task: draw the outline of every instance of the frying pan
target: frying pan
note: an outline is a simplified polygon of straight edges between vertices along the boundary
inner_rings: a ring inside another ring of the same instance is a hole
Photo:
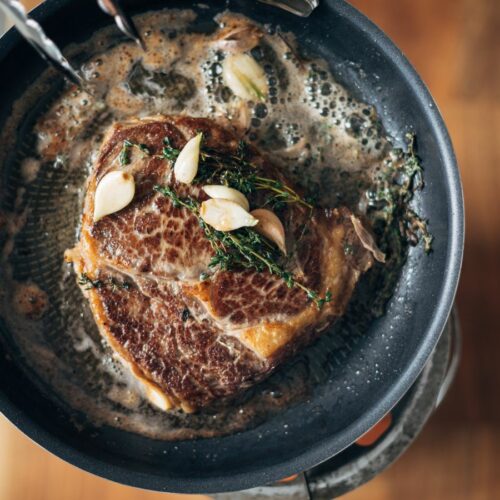
[[[398,48],[374,24],[342,0],[324,0],[309,18],[303,19],[267,5],[240,0],[210,2],[209,8],[198,9],[201,21],[209,21],[214,13],[226,7],[264,23],[279,24],[283,30],[293,32],[306,50],[329,61],[337,78],[357,97],[376,105],[388,133],[401,145],[405,132],[414,131],[418,139],[418,151],[424,165],[426,188],[415,197],[416,208],[423,217],[430,220],[430,229],[435,238],[433,253],[427,257],[420,248],[412,248],[385,315],[372,323],[362,335],[342,338],[340,344],[331,343],[327,334],[319,342],[322,351],[332,349],[328,360],[329,378],[314,386],[308,398],[282,411],[255,427],[229,436],[172,443],[148,438],[108,426],[76,426],[72,410],[34,375],[12,343],[12,328],[7,317],[0,317],[0,409],[17,427],[46,449],[78,467],[114,481],[153,490],[177,492],[215,492],[239,490],[271,482],[309,468],[331,457],[349,445],[387,413],[407,391],[418,376],[442,332],[453,302],[460,270],[463,246],[463,204],[460,180],[451,144],[444,123],[428,90]],[[97,10],[94,3],[87,0],[48,0],[32,14],[60,46],[84,41],[97,29],[110,23],[110,19]],[[0,123],[3,127],[15,101],[44,69],[44,65],[16,32],[11,31],[0,40],[0,94],[2,98]],[[14,175],[7,164],[1,166],[3,207],[13,203],[8,189]],[[164,7],[167,2],[137,0],[123,3],[133,13]],[[36,280],[50,279],[36,274],[42,266],[28,259],[25,278]],[[60,263],[62,248],[49,249],[49,258]],[[192,2],[170,0],[168,7],[192,7]]]

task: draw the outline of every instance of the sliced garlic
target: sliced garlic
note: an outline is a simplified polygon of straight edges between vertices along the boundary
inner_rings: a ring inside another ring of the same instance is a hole
[[[200,133],[188,141],[177,157],[174,167],[174,174],[177,181],[181,183],[189,184],[193,181],[197,174],[199,161],[201,140],[202,140],[202,134]]]
[[[233,201],[241,206],[244,210],[249,211],[249,203],[247,199],[244,194],[237,190],[226,186],[220,185],[207,185],[203,187],[203,191],[210,197],[216,199],[224,199],[228,200]]]
[[[217,230],[222,231],[231,231],[243,227],[251,227],[258,224],[258,220],[255,218],[237,203],[226,199],[211,199],[201,203],[200,214],[201,218],[208,224]]]
[[[135,183],[132,175],[121,171],[111,171],[102,178],[96,188],[94,200],[94,222],[95,222],[106,216],[116,212],[124,208],[129,205],[133,198],[135,193]]]
[[[378,247],[375,241],[373,236],[364,226],[360,219],[351,214],[351,221],[353,225],[355,231],[364,248],[370,251],[374,257],[378,262],[385,263],[386,259],[385,255]]]
[[[283,225],[279,218],[271,211],[266,209],[255,209],[250,213],[259,221],[255,229],[258,232],[276,244],[281,251],[286,255],[287,254],[286,247],[286,243],[285,230]]]
[[[232,91],[237,96],[243,99],[250,100],[254,99],[265,100],[268,93],[268,82],[264,70],[255,60],[255,59],[247,54],[228,55],[223,63],[223,76],[225,83]]]

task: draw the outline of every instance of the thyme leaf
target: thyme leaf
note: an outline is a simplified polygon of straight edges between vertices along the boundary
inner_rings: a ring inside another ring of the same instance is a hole
[[[180,154],[180,150],[177,149],[172,146],[169,138],[165,137],[163,143],[164,141],[164,148],[162,149],[162,153],[161,157],[170,161],[174,161],[178,156]]]
[[[151,154],[149,148],[145,144],[135,143],[127,139],[123,141],[122,148],[119,155],[119,161],[120,165],[125,166],[129,164],[131,160],[130,157],[130,152],[131,148],[135,148],[141,152],[145,156],[150,156]]]
[[[130,147],[129,145],[129,141],[125,140],[123,143],[123,145],[119,155],[119,162],[121,166],[125,166],[129,164],[130,162],[130,158],[129,151]]]

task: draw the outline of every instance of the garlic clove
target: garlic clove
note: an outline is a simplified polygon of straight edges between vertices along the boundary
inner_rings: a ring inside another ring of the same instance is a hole
[[[119,211],[129,205],[133,198],[135,193],[135,183],[132,175],[122,171],[111,171],[102,178],[96,188],[94,199],[94,213],[93,217],[95,222],[106,216]]]
[[[249,211],[249,203],[247,199],[244,194],[237,190],[226,186],[220,185],[207,185],[203,187],[203,191],[210,197],[216,199],[224,199],[232,201],[240,205],[244,210]]]
[[[185,184],[189,184],[195,179],[198,169],[202,134],[200,133],[188,141],[177,157],[174,167],[174,174],[177,181]]]
[[[256,231],[276,244],[281,251],[286,255],[287,254],[286,247],[286,239],[284,226],[280,220],[272,211],[265,209],[254,209],[251,213],[259,222],[255,228]]]
[[[372,234],[366,229],[360,219],[351,214],[351,221],[353,225],[355,231],[364,248],[370,251],[376,260],[381,263],[385,263],[386,259],[386,255],[379,249]]]
[[[254,58],[247,54],[228,55],[223,63],[223,78],[227,86],[231,89],[234,94],[242,99],[251,100],[256,98],[262,101],[266,99],[268,92],[268,82],[263,68],[256,62]]]
[[[255,218],[237,203],[233,201],[224,199],[210,199],[202,203],[200,209],[200,216],[205,222],[217,230],[222,231],[231,231],[243,227],[251,227],[257,225],[258,220]]]
[[[171,400],[157,387],[150,383],[143,383],[144,385],[145,393],[147,398],[152,405],[163,411],[169,411],[173,406]]]

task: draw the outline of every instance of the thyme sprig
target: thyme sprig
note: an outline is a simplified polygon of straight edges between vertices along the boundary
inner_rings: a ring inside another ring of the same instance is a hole
[[[221,184],[238,190],[247,196],[257,191],[266,191],[271,195],[266,198],[264,205],[270,206],[276,210],[283,208],[287,204],[296,203],[312,210],[314,206],[310,199],[303,198],[293,189],[280,181],[258,175],[257,167],[247,159],[247,148],[244,142],[240,141],[237,152],[233,154],[229,153],[222,153],[212,148],[202,147],[200,154],[200,163],[197,175],[193,182],[197,184]],[[125,140],[119,156],[120,164],[124,166],[130,163],[130,149],[134,148],[141,152],[144,156],[171,161],[175,161],[181,151],[173,147],[169,138],[165,137],[161,154],[152,154],[150,150],[146,145],[133,142],[129,140]]]
[[[318,293],[298,281],[294,275],[286,270],[278,263],[281,258],[280,250],[268,240],[251,228],[243,228],[229,232],[218,231],[206,224],[199,214],[199,202],[191,197],[180,198],[174,190],[167,186],[155,186],[155,190],[171,199],[175,207],[183,207],[195,214],[215,253],[208,267],[218,267],[223,270],[240,269],[251,269],[261,272],[266,270],[282,279],[289,288],[296,287],[302,290],[311,301],[319,308],[332,300],[331,292],[327,291],[324,297],[320,297]],[[269,205],[276,209],[283,208],[286,204],[297,203],[312,211],[314,207],[310,201],[303,198],[294,190],[280,181],[258,175],[258,168],[247,159],[246,144],[241,140],[235,154],[221,152],[204,146],[200,152],[200,166],[194,184],[218,183],[236,189],[246,195],[259,191],[268,191],[271,195],[266,198],[264,205]],[[119,162],[123,165],[130,163],[130,148],[136,148],[145,156],[171,161],[175,161],[181,151],[173,147],[167,136],[161,154],[152,154],[146,145],[124,140]],[[104,286],[98,282],[97,287]],[[90,286],[94,286],[90,280]]]
[[[108,287],[115,291],[119,289],[129,290],[131,287],[130,283],[123,281],[122,283],[114,278],[111,278],[103,280],[98,279],[94,280],[89,277],[86,273],[81,273],[78,279],[78,284],[84,288],[85,290],[89,290],[94,288],[97,289]]]
[[[420,160],[416,154],[415,147],[415,138],[413,134],[407,134],[408,149],[406,153],[401,150],[395,150],[395,159],[389,167],[383,170],[375,179],[375,186],[369,193],[369,208],[390,227],[396,224],[400,232],[410,244],[417,245],[421,237],[425,252],[429,253],[432,249],[433,236],[428,229],[427,222],[414,211],[408,208],[409,204],[413,197],[415,192],[423,188],[423,171]]]
[[[222,153],[211,148],[202,148],[200,155],[201,163],[198,173],[193,182],[198,183],[219,183],[238,190],[246,195],[253,193],[258,190],[263,190],[273,193],[265,200],[265,205],[269,205],[276,209],[283,208],[285,204],[296,203],[304,206],[312,210],[314,205],[308,200],[302,197],[293,189],[280,181],[258,175],[257,167],[247,159],[246,144],[241,140],[236,154]]]
[[[216,230],[207,224],[201,217],[199,212],[200,202],[190,197],[181,198],[171,187],[157,185],[154,189],[171,200],[174,207],[187,209],[197,217],[198,221],[214,251],[214,255],[209,264],[211,268],[218,267],[223,270],[250,269],[260,272],[267,271],[283,280],[289,288],[296,287],[302,290],[310,300],[314,302],[318,309],[322,308],[324,304],[332,300],[332,293],[328,290],[323,298],[318,293],[303,284],[290,272],[285,269],[278,263],[281,256],[278,248],[253,229],[248,227],[229,232],[224,232]]]

